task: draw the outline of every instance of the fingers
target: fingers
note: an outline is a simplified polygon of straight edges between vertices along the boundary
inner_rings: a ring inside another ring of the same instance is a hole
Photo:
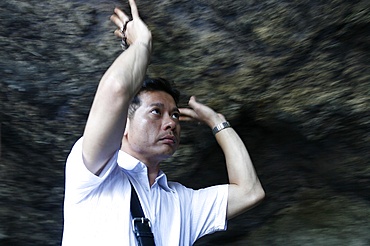
[[[139,15],[138,11],[137,6],[134,0],[130,0],[129,2],[131,10],[131,14],[133,19],[139,18]]]
[[[111,21],[114,22],[119,29],[122,30],[124,29],[124,27],[129,20],[129,17],[122,11],[118,8],[115,8],[114,11],[115,14],[110,17]]]
[[[196,121],[194,118],[185,116],[180,116],[179,120],[185,122],[192,122]]]
[[[111,17],[111,21],[119,28],[113,33],[118,37],[121,38],[121,45],[124,51],[132,44],[138,41],[148,46],[148,51],[151,52],[151,44],[152,36],[150,31],[145,23],[140,19],[138,10],[136,4],[134,0],[129,0],[131,10],[131,14],[132,18],[125,12],[118,8],[114,8],[114,13]]]
[[[114,13],[124,22],[130,21],[129,20],[129,18],[123,11],[116,7],[114,10]]]
[[[110,19],[120,30],[123,26],[123,23],[119,18],[118,16],[114,14],[114,15],[111,16]]]
[[[191,96],[191,97],[188,103],[189,106],[194,109],[195,107],[196,109],[197,104],[198,104],[196,100],[195,96]]]
[[[195,97],[196,96],[192,96],[189,101],[188,104],[199,116],[206,116],[208,114],[213,114],[216,112],[213,109],[204,104],[197,101]]]
[[[121,30],[120,29],[116,29],[114,32],[115,36],[119,37],[120,38],[124,38],[125,37]]]
[[[180,120],[183,121],[196,121],[199,123],[204,123],[210,127],[212,128],[213,127],[219,123],[225,121],[225,117],[221,114],[216,112],[211,108],[201,103],[197,102],[195,97],[193,95],[190,99],[188,104],[190,108],[181,108],[179,109],[180,113]]]
[[[197,112],[197,109],[202,105],[195,101],[197,100],[196,99],[195,96],[191,96],[190,100],[189,100],[188,104],[190,108],[181,108],[179,109],[181,116],[185,118],[186,117],[190,118],[194,120],[199,120],[199,116]]]
[[[189,108],[179,108],[180,114],[180,120],[187,121],[197,120],[198,116],[194,110]]]

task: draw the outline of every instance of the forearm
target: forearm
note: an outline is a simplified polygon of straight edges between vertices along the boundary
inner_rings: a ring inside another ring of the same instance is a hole
[[[146,41],[138,41],[134,43],[124,52],[116,59],[106,72],[102,78],[100,82],[99,89],[102,87],[107,86],[109,91],[116,91],[119,97],[123,97],[125,99],[131,100],[141,86],[150,60],[151,40]]]
[[[241,139],[233,128],[227,128],[222,130],[215,135],[216,139],[224,153],[225,157],[229,181],[229,195],[227,216],[230,218],[256,205],[264,196],[264,192],[253,165],[247,149]]]
[[[217,141],[223,151],[225,157],[227,168],[228,173],[229,183],[232,184],[240,185],[248,189],[256,183],[257,177],[248,152],[244,144],[233,128],[230,127],[222,130],[215,135]]]

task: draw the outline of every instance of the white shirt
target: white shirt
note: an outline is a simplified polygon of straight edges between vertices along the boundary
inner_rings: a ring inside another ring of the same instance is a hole
[[[228,190],[228,185],[220,185],[198,190],[190,189],[176,182],[168,182],[165,174],[161,170],[154,184],[150,187],[148,179],[146,165],[122,151],[117,151],[99,176],[92,174],[85,166],[82,159],[82,137],[73,147],[66,164],[66,179],[64,209],[64,228],[62,246],[84,245],[93,246],[137,245],[137,241],[132,230],[130,208],[131,187],[128,178],[132,182],[138,194],[145,216],[150,219],[156,246],[192,245],[198,238],[216,231],[225,230],[227,226],[226,217]]]

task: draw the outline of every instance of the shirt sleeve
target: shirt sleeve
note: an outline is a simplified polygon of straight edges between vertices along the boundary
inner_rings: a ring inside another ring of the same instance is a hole
[[[170,182],[172,188],[178,191],[181,209],[181,214],[182,226],[184,226],[183,230],[185,230],[185,235],[190,238],[191,246],[198,239],[205,235],[220,231],[227,229],[227,219],[226,215],[227,211],[228,189],[228,184],[214,186],[198,190],[194,190],[186,187],[176,182]]]
[[[84,199],[89,193],[100,185],[113,171],[117,166],[117,162],[118,150],[114,155],[108,162],[98,177],[87,169],[84,163],[82,155],[82,148],[83,136],[74,144],[66,162],[65,173],[65,201],[70,202],[77,203]]]
[[[227,215],[228,185],[218,185],[203,189],[195,190],[193,196],[191,205],[192,211],[192,224],[196,226],[196,232],[196,240],[205,235],[213,233],[217,231],[227,230]]]

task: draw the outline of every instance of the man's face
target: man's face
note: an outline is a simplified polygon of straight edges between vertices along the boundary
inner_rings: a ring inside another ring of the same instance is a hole
[[[180,128],[179,119],[180,113],[172,96],[165,92],[161,91],[149,91],[140,93],[141,104],[136,110],[132,118],[127,121],[126,138],[127,141],[124,150],[146,164],[157,164],[161,161],[173,155],[173,153],[178,149],[180,138]]]

